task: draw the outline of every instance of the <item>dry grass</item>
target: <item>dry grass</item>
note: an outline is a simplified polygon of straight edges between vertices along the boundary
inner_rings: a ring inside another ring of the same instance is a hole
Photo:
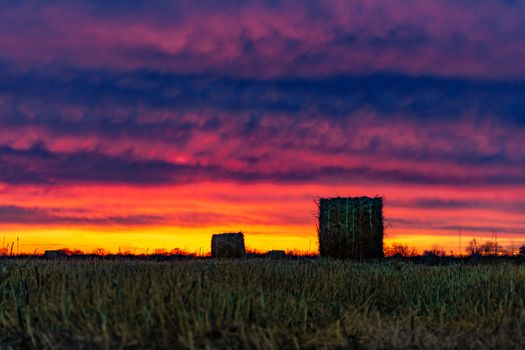
[[[424,348],[429,349],[477,349],[490,348],[523,349],[525,344],[525,266],[498,264],[487,266],[443,266],[437,267],[396,264],[363,264],[335,261],[278,261],[266,260],[161,262],[92,260],[78,261],[13,260],[0,262],[0,348],[172,348],[295,349],[299,348],[350,349]]]

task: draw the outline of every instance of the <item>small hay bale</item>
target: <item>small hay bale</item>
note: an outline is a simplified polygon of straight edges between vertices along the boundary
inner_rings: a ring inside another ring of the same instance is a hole
[[[245,252],[244,236],[242,232],[236,233],[229,233],[215,234],[212,236],[211,249],[213,258],[239,258],[244,256]]]
[[[338,197],[336,198],[323,198],[319,200],[319,219],[318,234],[320,255],[324,257],[357,259],[355,260],[383,258],[383,217],[382,213],[383,203],[383,197],[354,197],[344,198]]]
[[[286,258],[286,252],[283,250],[270,250],[272,251],[268,251],[267,256],[268,258],[273,259],[282,259]]]
[[[67,254],[65,250],[45,250],[44,255],[45,258],[57,258],[66,257],[67,255]]]
[[[421,258],[421,260],[424,264],[429,265],[438,265],[440,261],[440,257],[434,253],[430,252],[425,252]]]

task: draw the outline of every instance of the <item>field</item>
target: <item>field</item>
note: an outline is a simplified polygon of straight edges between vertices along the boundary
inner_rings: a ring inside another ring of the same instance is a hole
[[[249,259],[237,261],[196,260],[161,262],[138,260],[60,260],[15,259],[0,261],[0,348],[78,348],[285,349],[312,348],[339,349],[444,348],[448,349],[525,348],[525,265],[506,264],[429,266],[389,262],[364,264],[339,261],[308,260],[280,261]]]

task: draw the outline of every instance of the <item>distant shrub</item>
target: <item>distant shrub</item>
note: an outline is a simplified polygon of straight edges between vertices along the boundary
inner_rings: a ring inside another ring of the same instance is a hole
[[[387,257],[392,257],[396,256],[401,257],[410,257],[417,256],[417,250],[413,247],[411,247],[405,244],[397,243],[393,243],[389,246],[384,247],[384,255]]]

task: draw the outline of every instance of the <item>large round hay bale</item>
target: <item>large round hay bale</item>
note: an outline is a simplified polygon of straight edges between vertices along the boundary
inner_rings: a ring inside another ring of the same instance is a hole
[[[245,249],[244,238],[243,233],[240,232],[236,233],[229,233],[215,234],[212,236],[211,249],[212,253],[212,257],[217,258],[238,258],[243,257],[245,253]]]

